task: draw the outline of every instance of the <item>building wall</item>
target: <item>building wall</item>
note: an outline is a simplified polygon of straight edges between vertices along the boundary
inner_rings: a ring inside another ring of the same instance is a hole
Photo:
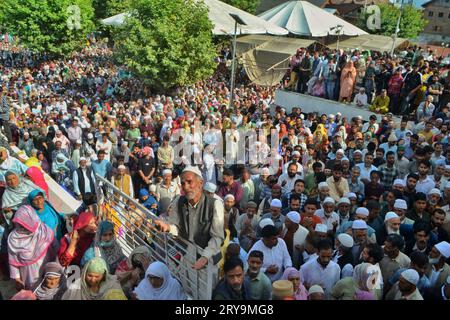
[[[424,18],[429,21],[423,32],[425,34],[448,36],[450,35],[450,0],[436,0],[424,8]]]

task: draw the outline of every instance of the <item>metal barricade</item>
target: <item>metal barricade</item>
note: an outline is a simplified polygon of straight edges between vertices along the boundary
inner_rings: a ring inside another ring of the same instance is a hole
[[[161,232],[156,229],[154,225],[154,220],[161,219],[155,215],[136,201],[121,191],[107,180],[97,175],[96,177],[104,193],[102,199],[99,199],[99,206],[102,219],[113,222],[117,236],[117,240],[128,257],[135,247],[144,245],[148,247],[152,254],[152,260],[156,261],[160,261],[166,264],[174,277],[179,280],[189,298],[195,300],[210,300],[212,295],[213,277],[214,277],[212,264],[208,263],[206,268],[197,271],[192,268],[198,256],[202,253],[203,249],[192,243],[178,237],[176,238],[170,234]]]

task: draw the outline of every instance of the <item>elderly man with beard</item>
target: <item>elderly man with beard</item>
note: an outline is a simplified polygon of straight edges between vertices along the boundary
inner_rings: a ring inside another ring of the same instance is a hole
[[[328,197],[330,197],[330,188],[327,182],[322,182],[318,184],[318,193],[317,200],[322,206],[323,201]]]
[[[245,276],[246,280],[249,281],[251,300],[270,300],[271,296],[272,289],[272,285],[270,280],[267,275],[260,271],[263,264],[264,259],[264,255],[261,251],[255,250],[248,255],[247,261],[248,263],[248,268],[247,272]]]
[[[163,232],[169,232],[176,237],[180,237],[202,248],[203,252],[202,256],[196,261],[187,261],[193,264],[194,269],[199,270],[206,266],[210,262],[216,264],[220,259],[220,249],[225,237],[224,234],[224,207],[221,201],[205,195],[202,188],[203,182],[202,175],[198,167],[192,166],[188,166],[183,171],[181,177],[181,184],[184,195],[173,200],[169,217],[169,223],[159,220],[155,221],[155,225]],[[188,246],[187,251],[196,254],[196,248]]]
[[[420,279],[420,275],[416,270],[412,269],[407,269],[401,273],[399,280],[392,288],[387,294],[385,298],[387,300],[423,300],[423,298],[419,291],[417,287]]]
[[[93,171],[91,167],[87,166],[87,159],[81,156],[79,163],[79,168],[73,172],[73,178],[74,192],[77,198],[82,201],[88,206],[96,203],[96,179]]]
[[[354,246],[354,241],[352,236],[346,233],[341,233],[336,237],[335,242],[335,250],[333,254],[333,261],[339,265],[342,270],[347,264],[354,265],[354,260],[352,252],[353,244]]]
[[[430,264],[425,273],[430,281],[430,289],[434,290],[441,287],[446,281],[446,280],[450,275],[450,266],[445,262],[450,256],[450,243],[443,241],[444,242],[437,243],[431,250],[429,254],[429,264]]]
[[[249,255],[250,256],[252,251],[261,251],[264,256],[264,261],[261,269],[270,279],[273,282],[280,279],[285,269],[292,266],[292,261],[287,248],[286,244],[282,238],[278,238],[278,231],[276,227],[270,224],[262,227],[262,238],[256,242],[250,250]]]
[[[304,250],[304,246],[306,238],[309,234],[309,230],[300,225],[301,218],[299,213],[296,211],[290,211],[286,216],[285,222],[285,227],[282,234],[282,237],[286,244],[289,253],[292,258],[292,263],[295,268],[299,268],[301,256]]]
[[[317,216],[321,219],[322,224],[325,224],[327,227],[329,235],[333,235],[336,231],[339,226],[340,222],[340,220],[339,216],[335,211],[334,213],[335,207],[335,203],[333,198],[329,197],[327,197],[324,201],[322,206],[323,208],[316,211],[315,214]]]
[[[400,251],[404,248],[404,240],[400,235],[396,234],[390,234],[386,239],[384,243],[384,250],[385,256],[380,262],[380,268],[382,272],[383,279],[383,283],[387,283],[388,279],[393,276],[396,271],[401,268],[408,268],[410,264],[410,258]]]
[[[394,208],[393,212],[397,214],[399,217],[401,221],[401,224],[408,225],[412,225],[415,223],[414,220],[410,219],[406,217],[406,213],[408,208],[406,201],[402,199],[396,199],[394,203]]]
[[[384,220],[384,227],[377,234],[377,240],[378,244],[382,245],[385,241],[388,236],[392,234],[395,234],[400,235],[400,229],[401,221],[399,216],[395,213],[391,211],[386,213]]]
[[[280,234],[282,230],[284,225],[285,217],[281,213],[282,204],[280,200],[278,199],[273,199],[271,203],[271,205],[270,212],[265,214],[261,217],[261,220],[267,218],[271,219],[274,223],[274,225],[278,231],[278,234]],[[259,238],[261,235],[262,230],[259,227],[257,234]]]
[[[224,279],[219,282],[213,293],[213,300],[251,300],[249,284],[245,277],[244,267],[243,263],[240,258],[235,257],[226,261],[224,265],[224,269],[225,275]]]

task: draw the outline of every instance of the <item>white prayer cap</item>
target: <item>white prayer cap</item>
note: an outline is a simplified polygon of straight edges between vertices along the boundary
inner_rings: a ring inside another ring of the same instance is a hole
[[[80,144],[81,145],[82,144],[82,140],[80,139],[79,138],[76,142],[76,144]]]
[[[397,199],[394,204],[394,208],[399,209],[407,210],[408,208],[406,201],[402,199]]]
[[[152,185],[154,184],[150,185],[149,190],[149,191],[154,193],[155,191],[156,193],[156,185]]]
[[[395,213],[391,211],[391,212],[386,213],[386,215],[384,221],[385,222],[392,219],[399,218],[399,216]]]
[[[407,281],[415,286],[417,285],[420,279],[420,277],[417,271],[413,269],[407,269],[401,273],[401,276]]]
[[[265,167],[266,168],[262,168],[260,174],[261,175],[270,175],[270,171],[269,168]]]
[[[450,181],[448,181],[445,186],[446,189],[450,189]]]
[[[347,162],[351,161],[346,157],[344,156],[341,160],[341,162],[347,161]]]
[[[325,188],[329,188],[328,184],[326,182],[322,182],[318,184],[318,188],[319,190]]]
[[[359,207],[358,209],[357,207],[356,213],[355,211],[356,215],[361,215],[367,217],[369,216],[369,210],[367,208],[363,207]]]
[[[435,245],[436,248],[447,260],[450,256],[450,243],[447,242],[447,241],[443,241]]]
[[[353,151],[353,155],[354,154],[358,153],[362,155],[362,151],[358,150],[354,150],[356,151]]]
[[[202,175],[198,167],[196,166],[187,166],[182,172],[182,173],[189,172],[193,173],[199,177],[202,178]]]
[[[87,136],[88,140],[90,140],[94,138],[93,134],[91,133],[90,132]]]
[[[431,189],[428,193],[428,195],[437,195],[441,196],[441,193],[439,189],[435,188]]]
[[[287,218],[294,223],[299,224],[301,220],[300,215],[298,212],[294,211],[290,211],[287,215]]]
[[[311,295],[316,293],[320,293],[324,294],[324,291],[322,287],[318,285],[314,285],[310,287],[308,291],[308,295]]]
[[[342,245],[347,248],[352,248],[354,244],[354,242],[353,237],[346,233],[342,233],[338,235],[337,238]]]
[[[227,194],[224,198],[225,201],[231,199],[232,199],[234,202],[235,198],[232,194]]]
[[[135,125],[136,123],[136,121],[131,121],[130,123],[131,125]]]
[[[274,226],[274,223],[272,219],[268,218],[266,218],[262,219],[259,223],[259,226],[262,230],[265,226],[270,225]]]
[[[330,118],[334,118],[336,117],[332,114],[329,114],[328,117]]]
[[[330,197],[326,197],[323,202],[324,204],[326,203],[330,203],[335,204],[335,200],[334,199]]]
[[[345,154],[343,149],[339,149],[336,151],[336,155],[338,153]]]
[[[300,152],[296,150],[297,151],[292,152],[292,156],[301,156]]]
[[[405,183],[404,180],[400,179],[395,179],[393,185],[393,186],[398,185],[404,187],[407,185]]]
[[[315,231],[317,232],[326,233],[328,229],[327,230],[327,225],[323,224],[316,224]]]
[[[118,168],[120,170],[126,170],[126,167],[123,165],[119,165]]]
[[[349,263],[347,263],[342,269],[342,278],[348,277],[352,277],[353,275],[354,270],[353,266]]]
[[[79,162],[80,163],[82,161],[86,161],[88,160],[84,157],[80,157]]]
[[[348,193],[344,196],[349,199],[353,198],[357,198],[357,195],[355,193],[351,192]]]
[[[340,199],[338,203],[338,205],[342,204],[346,204],[350,205],[351,204],[349,199],[347,197],[344,197],[340,198]]]
[[[162,172],[162,174],[163,176],[168,174],[172,174],[172,170],[168,169],[164,169]]]
[[[29,132],[25,131],[27,132],[24,132],[24,136],[29,136]]]
[[[352,225],[352,229],[367,229],[367,225],[365,221],[363,220],[354,220]]]
[[[271,202],[270,206],[273,207],[278,208],[282,208],[282,204],[280,200],[278,199],[273,199]]]
[[[214,183],[210,182],[206,182],[208,183],[205,183],[204,188],[205,191],[213,193],[216,191],[217,187]]]

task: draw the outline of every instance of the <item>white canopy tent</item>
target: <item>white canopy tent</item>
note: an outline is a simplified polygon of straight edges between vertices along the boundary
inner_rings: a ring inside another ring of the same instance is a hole
[[[234,35],[235,20],[229,14],[237,14],[247,25],[238,25],[237,35],[252,34],[287,35],[289,32],[285,29],[254,15],[217,0],[203,0],[209,10],[209,18],[214,26],[212,31],[214,35]],[[123,13],[101,20],[104,25],[119,26],[123,23],[128,14],[129,13]]]
[[[320,37],[331,35],[337,35],[337,27],[342,25],[340,35],[352,36],[365,35],[367,32],[324,10],[306,1],[288,1],[259,15],[260,17],[281,27],[287,29],[290,33],[301,36]]]

